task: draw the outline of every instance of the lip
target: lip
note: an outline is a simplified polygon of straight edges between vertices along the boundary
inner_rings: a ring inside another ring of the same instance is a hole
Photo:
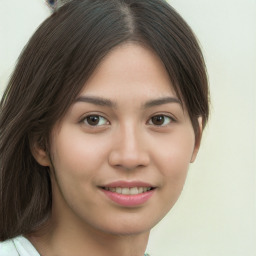
[[[105,186],[100,186],[101,191],[103,192],[105,196],[113,202],[121,206],[128,207],[134,207],[139,206],[144,204],[152,197],[155,192],[155,188],[152,184],[139,181],[117,181],[104,185]],[[134,195],[127,195],[121,194],[107,190],[104,189],[104,187],[112,188],[117,187],[125,188],[140,187],[150,187],[154,188],[153,190],[149,190],[149,191]]]

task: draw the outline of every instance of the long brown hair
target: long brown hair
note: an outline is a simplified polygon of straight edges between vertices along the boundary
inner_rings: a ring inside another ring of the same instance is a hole
[[[33,232],[46,221],[51,211],[51,186],[48,169],[38,164],[33,157],[30,150],[30,140],[36,137],[42,147],[47,147],[50,132],[54,124],[63,116],[101,60],[117,45],[130,41],[145,44],[158,54],[164,64],[172,82],[175,90],[187,109],[195,132],[198,137],[198,117],[201,116],[205,127],[208,116],[208,86],[204,60],[198,43],[190,28],[174,9],[163,0],[72,0],[50,16],[38,29],[32,37],[23,51],[10,81],[1,101],[0,110],[0,234],[0,241],[19,235]]]

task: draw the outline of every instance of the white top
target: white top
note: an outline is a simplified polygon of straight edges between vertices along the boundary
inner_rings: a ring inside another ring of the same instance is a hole
[[[7,240],[3,242],[0,242],[0,256],[40,256],[36,249],[34,247],[30,242],[29,240],[22,236],[19,236],[12,239]]]
[[[0,256],[41,256],[30,242],[29,240],[22,236],[19,236],[12,239],[7,240],[3,242],[0,242]],[[150,256],[147,253],[143,255],[146,256]]]

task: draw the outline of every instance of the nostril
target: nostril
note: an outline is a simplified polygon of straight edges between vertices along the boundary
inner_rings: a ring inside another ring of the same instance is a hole
[[[109,154],[109,156],[108,161],[110,165],[115,167],[116,168],[125,170],[130,171],[140,168],[144,168],[144,167],[149,165],[150,160],[149,155],[145,152],[137,152],[139,153],[133,152],[127,152],[120,150],[121,151],[115,150]]]

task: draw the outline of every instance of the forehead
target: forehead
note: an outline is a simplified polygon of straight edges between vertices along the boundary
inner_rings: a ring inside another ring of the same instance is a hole
[[[114,98],[117,100],[128,98],[138,99],[142,96],[148,98],[170,96],[176,96],[168,74],[160,58],[148,47],[133,43],[126,43],[115,48],[105,57],[95,70],[91,77],[89,78],[81,92],[80,95],[95,95],[106,98]]]

